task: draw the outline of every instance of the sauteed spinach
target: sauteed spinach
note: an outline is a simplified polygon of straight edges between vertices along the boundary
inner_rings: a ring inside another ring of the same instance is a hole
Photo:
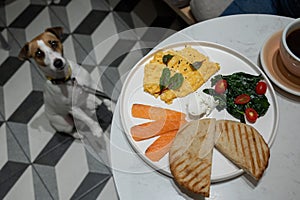
[[[227,88],[223,94],[219,94],[213,89],[204,89],[203,92],[212,95],[214,99],[219,101],[219,105],[217,107],[218,111],[225,109],[234,117],[238,119],[243,123],[246,123],[245,116],[245,110],[248,108],[252,108],[258,113],[258,117],[264,116],[268,109],[270,105],[267,98],[264,94],[261,95],[257,94],[255,90],[257,83],[263,79],[262,75],[257,75],[257,76],[249,74],[242,72],[238,72],[231,75],[217,75],[211,79],[211,86],[213,87],[219,80],[223,79],[227,81]],[[250,95],[251,99],[247,104],[235,104],[234,101],[236,97],[243,94]]]

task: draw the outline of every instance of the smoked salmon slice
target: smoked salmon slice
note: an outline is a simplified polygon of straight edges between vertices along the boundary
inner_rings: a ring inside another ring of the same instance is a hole
[[[153,120],[161,120],[161,119],[177,121],[184,120],[186,116],[185,114],[181,112],[163,108],[159,107],[141,104],[133,104],[132,109],[132,116],[137,118],[141,118]]]
[[[162,135],[157,139],[146,149],[145,154],[151,161],[156,162],[158,161],[166,155],[169,151],[173,141],[178,131],[179,130],[173,130]]]
[[[148,139],[162,134],[166,133],[170,131],[177,130],[181,127],[180,126],[184,125],[187,122],[184,120],[179,121],[169,120],[157,120],[155,121],[148,122],[141,124],[136,125],[132,127],[131,128],[131,134],[134,140],[137,141]]]

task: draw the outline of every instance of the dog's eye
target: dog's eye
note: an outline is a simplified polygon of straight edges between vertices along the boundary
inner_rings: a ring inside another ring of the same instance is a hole
[[[56,49],[58,46],[58,42],[56,41],[49,41],[50,46],[51,44],[52,49]]]
[[[35,54],[36,57],[39,58],[43,58],[44,56],[44,52],[40,50],[37,50]]]

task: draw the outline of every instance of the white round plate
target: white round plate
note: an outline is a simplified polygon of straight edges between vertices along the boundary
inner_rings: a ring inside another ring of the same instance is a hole
[[[121,120],[125,133],[130,144],[138,155],[151,167],[165,175],[172,177],[169,167],[168,155],[164,156],[159,162],[153,162],[146,157],[144,153],[147,148],[156,138],[146,140],[137,142],[133,140],[130,133],[130,129],[132,126],[148,121],[143,119],[133,118],[131,114],[131,108],[134,103],[138,103],[176,110],[186,113],[186,107],[188,100],[195,93],[193,93],[183,98],[176,98],[171,105],[169,105],[147,93],[143,89],[144,66],[150,61],[155,53],[159,50],[165,50],[170,49],[179,50],[183,48],[187,45],[191,46],[207,56],[208,56],[211,61],[219,63],[221,67],[220,71],[215,74],[221,74],[228,75],[237,72],[244,72],[255,75],[262,74],[268,86],[268,89],[266,95],[270,103],[270,107],[265,116],[259,118],[253,126],[258,130],[268,144],[271,146],[276,133],[278,121],[278,108],[276,96],[273,88],[270,82],[262,71],[251,61],[237,52],[224,46],[208,42],[200,41],[198,42],[182,42],[166,46],[160,49],[154,49],[147,55],[140,60],[133,68],[128,75],[123,86],[120,98],[120,110]],[[243,173],[243,170],[238,168],[228,160],[220,153],[214,149],[213,156],[211,182],[217,182],[233,178]],[[209,117],[213,117],[219,119],[226,119],[237,120],[228,114],[226,110],[219,112],[215,109]],[[210,88],[210,79],[196,91],[201,92],[205,88]]]

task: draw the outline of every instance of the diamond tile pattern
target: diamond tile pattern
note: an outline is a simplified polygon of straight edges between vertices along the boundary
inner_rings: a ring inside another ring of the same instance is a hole
[[[44,112],[43,85],[46,79],[33,61],[20,61],[17,57],[20,50],[24,44],[49,27],[54,26],[62,26],[64,30],[63,40],[65,57],[74,62],[78,63],[90,72],[93,79],[98,88],[110,96],[113,100],[117,100],[126,74],[134,64],[163,39],[186,26],[163,1],[148,0],[62,0],[56,4],[45,0],[7,0],[0,3],[0,35],[9,45],[9,50],[5,50],[4,46],[0,45],[0,199],[104,199],[117,199],[117,194],[114,188],[110,168],[105,160],[108,160],[109,135],[112,113],[103,103],[97,107],[97,115],[100,126],[105,130],[106,140],[100,142],[105,143],[102,147],[99,141],[92,138],[87,141],[77,140],[63,133],[55,132],[49,123]],[[115,194],[102,194],[106,191],[113,192]],[[107,183],[114,189],[107,189]],[[98,145],[102,148],[93,148]],[[159,27],[153,31],[153,27]]]

